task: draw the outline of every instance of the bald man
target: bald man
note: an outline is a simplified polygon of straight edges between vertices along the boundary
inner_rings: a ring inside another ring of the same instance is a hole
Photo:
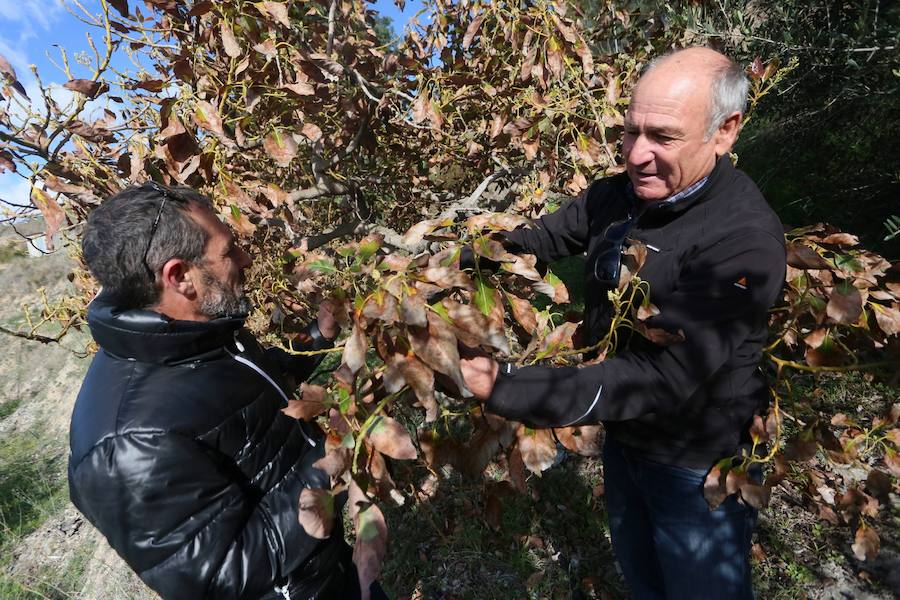
[[[607,294],[618,282],[623,250],[638,239],[649,251],[639,276],[650,285],[649,298],[661,310],[647,325],[673,334],[674,343],[659,346],[637,335],[620,335],[621,345],[605,362],[583,368],[517,367],[480,357],[463,360],[463,373],[471,389],[493,413],[542,429],[604,422],[607,433],[604,451],[607,508],[614,551],[635,599],[686,598],[753,598],[748,553],[756,512],[732,496],[711,512],[702,494],[703,481],[712,465],[749,447],[748,428],[754,415],[766,410],[769,389],[759,365],[767,331],[767,312],[779,294],[786,274],[783,227],[749,177],[733,167],[728,155],[739,133],[749,85],[742,69],[725,56],[708,48],[690,48],[663,57],[651,64],[637,85],[626,115],[623,150],[628,172],[593,182],[583,194],[551,214],[507,235],[508,242],[548,263],[574,254],[586,254],[585,330],[589,346],[606,336],[612,314]]]

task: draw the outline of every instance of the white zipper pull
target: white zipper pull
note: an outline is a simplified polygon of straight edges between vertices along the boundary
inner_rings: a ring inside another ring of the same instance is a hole
[[[239,352],[244,352],[245,348],[242,343],[238,340],[238,336],[239,332],[236,330],[234,333],[234,342],[236,347]]]
[[[232,354],[231,356],[238,362],[250,368],[262,377],[277,391],[287,405],[289,402],[289,398],[282,389],[264,370],[248,359],[242,356]],[[300,425],[298,425],[301,433],[311,447],[316,447],[317,446],[314,440],[309,437]]]

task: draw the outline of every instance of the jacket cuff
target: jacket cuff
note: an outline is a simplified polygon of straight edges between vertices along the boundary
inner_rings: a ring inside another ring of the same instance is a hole
[[[521,421],[527,420],[529,403],[527,398],[517,397],[514,379],[519,367],[511,363],[500,362],[495,382],[490,396],[485,404],[487,410],[492,413],[508,419]]]
[[[314,319],[306,326],[305,331],[310,339],[310,347],[313,351],[334,347],[334,340],[330,340],[324,336],[318,326],[316,318]]]

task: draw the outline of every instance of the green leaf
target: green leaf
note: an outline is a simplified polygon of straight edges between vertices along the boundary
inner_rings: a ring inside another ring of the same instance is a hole
[[[440,301],[429,306],[434,312],[440,316],[449,323],[452,323],[452,319],[451,319],[447,310]]]
[[[834,259],[835,265],[839,268],[854,272],[862,271],[865,269],[856,258],[850,255],[846,255],[836,254]]]
[[[457,247],[446,257],[440,261],[440,266],[447,267],[457,262],[459,258],[461,251],[461,247]]]
[[[370,259],[377,251],[381,247],[381,243],[380,239],[367,239],[359,243],[357,255],[358,257],[358,262],[362,263]]]
[[[330,261],[323,259],[318,260],[314,261],[308,265],[309,269],[314,271],[329,272],[338,272],[338,270]]]
[[[235,204],[231,204],[230,207],[231,214],[232,216],[235,220],[239,220],[241,215],[240,211],[237,205]]]
[[[826,301],[822,299],[817,296],[809,295],[808,300],[809,304],[813,310],[818,311],[824,310],[826,306]]]
[[[346,414],[349,409],[351,405],[351,397],[348,391],[344,387],[340,387],[336,390],[338,405],[339,409],[342,414]]]
[[[493,310],[494,306],[494,293],[495,289],[489,285],[483,278],[477,277],[475,282],[476,288],[475,293],[473,297],[473,301],[476,306],[485,316],[489,316]]]

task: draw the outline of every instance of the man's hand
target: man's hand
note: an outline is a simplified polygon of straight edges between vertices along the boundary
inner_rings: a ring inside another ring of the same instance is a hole
[[[473,354],[466,355],[461,356],[461,371],[467,386],[477,399],[481,401],[486,401],[491,394],[498,372],[499,366],[497,362],[489,356],[484,354]]]
[[[317,317],[317,322],[318,328],[324,338],[330,341],[335,339],[338,335],[340,331],[340,327],[334,315],[330,300],[324,300],[319,307]]]

